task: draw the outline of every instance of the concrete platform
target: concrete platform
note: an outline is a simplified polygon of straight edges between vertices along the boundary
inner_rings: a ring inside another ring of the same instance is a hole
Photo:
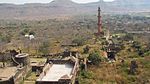
[[[50,68],[46,74],[42,79],[41,81],[57,81],[63,77],[66,76],[68,76],[70,80],[72,76],[71,77],[71,73],[73,69],[73,65],[67,64],[53,64],[51,68]]]

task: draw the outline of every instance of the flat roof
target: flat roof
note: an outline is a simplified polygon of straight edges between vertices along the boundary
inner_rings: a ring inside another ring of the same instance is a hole
[[[4,68],[0,68],[0,80],[4,81],[2,80],[8,80],[13,76],[15,75],[17,71],[17,67],[6,67]]]
[[[73,65],[71,64],[53,64],[51,68],[50,68],[45,76],[40,80],[38,81],[60,81],[58,80],[62,78],[63,77],[67,77],[65,76],[69,77],[70,80],[72,76],[71,73],[73,69]]]

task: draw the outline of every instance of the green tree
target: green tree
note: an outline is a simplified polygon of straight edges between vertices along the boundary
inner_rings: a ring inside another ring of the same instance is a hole
[[[85,46],[87,47],[83,48],[84,52],[83,53],[87,54],[89,51],[89,46]]]
[[[30,35],[35,35],[35,32],[34,31],[30,31],[29,34]]]
[[[10,43],[12,38],[12,35],[9,34],[1,37],[0,36],[0,40],[3,42]]]
[[[71,42],[77,44],[79,46],[80,46],[84,45],[85,41],[86,40],[82,37],[77,37],[79,38],[76,38]]]
[[[3,54],[2,59],[3,67],[5,67],[6,59],[4,55]]]
[[[137,61],[132,60],[134,61],[131,61],[129,73],[130,74],[134,75],[137,70],[138,66],[139,65],[135,62]]]
[[[43,42],[41,46],[39,48],[39,52],[46,56],[47,55],[49,54],[49,46],[50,48],[49,43],[48,41],[45,42]]]
[[[134,39],[132,34],[126,34],[123,39],[126,41],[133,40]]]
[[[29,29],[26,28],[19,34],[24,35],[26,34],[29,33]]]
[[[100,61],[101,63],[101,58],[99,54],[96,52],[95,53],[91,53],[88,58],[89,61],[91,61],[91,64],[95,65],[99,65]]]

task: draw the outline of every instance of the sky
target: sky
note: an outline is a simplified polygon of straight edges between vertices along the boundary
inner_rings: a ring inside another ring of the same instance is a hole
[[[18,4],[31,3],[49,3],[54,0],[0,0],[0,3],[9,3]],[[96,2],[100,0],[98,0],[71,0],[77,3],[83,3]],[[113,0],[103,0],[109,2],[111,1],[115,1]]]

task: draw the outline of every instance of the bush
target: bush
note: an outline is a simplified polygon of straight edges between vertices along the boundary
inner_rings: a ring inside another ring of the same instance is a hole
[[[85,46],[87,47],[83,48],[84,52],[83,53],[87,54],[89,51],[89,46]]]
[[[25,29],[19,34],[24,35],[26,34],[29,33],[29,29]]]
[[[85,71],[81,71],[80,74],[83,78],[85,78],[90,79],[94,77],[92,72]]]
[[[4,35],[6,36],[1,36],[0,39],[0,41],[8,43],[10,43],[12,38],[12,35]]]
[[[34,31],[30,31],[29,34],[30,35],[35,35],[35,32]]]
[[[95,65],[99,65],[100,61],[101,63],[101,58],[98,53],[91,53],[88,58],[89,61],[91,61],[91,64]]]
[[[47,42],[43,42],[43,43],[39,48],[39,52],[46,56],[47,55],[49,54],[49,49],[50,45],[49,47],[49,42],[45,41]]]
[[[127,34],[124,36],[124,40],[127,41],[133,40],[133,35],[131,34]]]
[[[79,46],[83,46],[85,42],[85,39],[81,37],[77,37],[79,38],[76,38],[71,42],[77,44]]]

